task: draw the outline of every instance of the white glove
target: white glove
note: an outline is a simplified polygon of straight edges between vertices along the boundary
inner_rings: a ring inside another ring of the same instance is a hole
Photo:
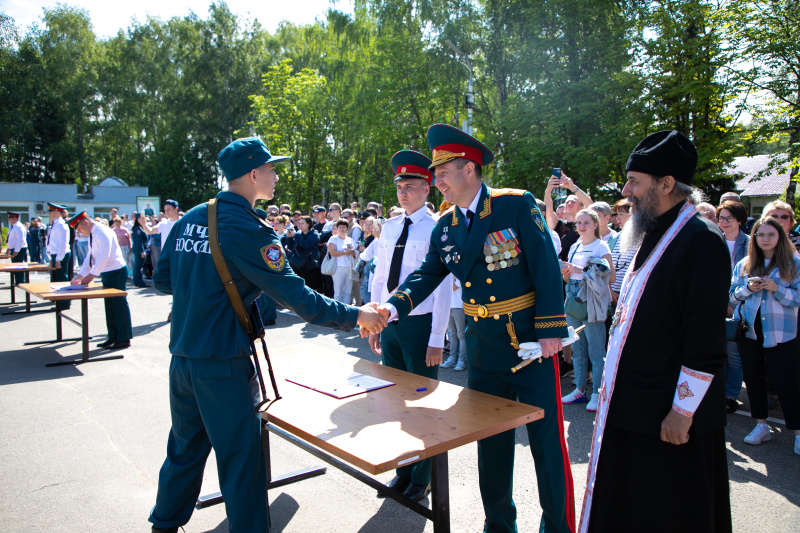
[[[517,354],[524,360],[533,359],[537,359],[542,357],[541,347],[538,342],[529,342],[520,344],[520,349]],[[571,326],[568,329],[569,336],[566,338],[562,338],[562,346],[569,345],[579,340],[579,336]]]

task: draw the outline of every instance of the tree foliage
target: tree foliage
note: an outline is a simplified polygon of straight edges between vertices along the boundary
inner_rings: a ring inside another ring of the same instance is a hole
[[[44,12],[44,30],[21,33],[9,17],[0,15],[0,181],[92,184],[112,174],[190,206],[211,196],[225,183],[215,162],[219,150],[236,136],[260,135],[275,153],[293,156],[282,166],[276,200],[307,209],[316,203],[376,200],[394,204],[390,165],[391,154],[404,148],[428,152],[424,136],[429,125],[440,121],[459,126],[468,114],[464,102],[470,66],[475,85],[474,134],[496,152],[496,161],[484,174],[492,185],[522,187],[541,194],[552,167],[560,167],[598,198],[616,199],[622,187],[626,157],[640,138],[659,129],[676,128],[693,137],[701,153],[697,182],[714,195],[733,186],[724,169],[733,157],[780,142],[789,146],[791,171],[796,175],[800,113],[800,75],[796,39],[800,16],[797,2],[777,0],[756,3],[745,0],[558,0],[543,2],[506,0],[357,0],[352,15],[331,10],[315,24],[303,26],[284,23],[271,35],[256,22],[242,22],[224,3],[211,3],[207,15],[136,21],[109,40],[96,39],[87,12],[62,5]],[[756,121],[742,126],[736,118],[745,109]],[[455,43],[467,57],[456,56],[446,41]]]

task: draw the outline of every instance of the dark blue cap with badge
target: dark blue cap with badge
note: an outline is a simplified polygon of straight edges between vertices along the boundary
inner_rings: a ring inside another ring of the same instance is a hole
[[[464,158],[483,166],[490,164],[494,159],[494,155],[491,150],[478,140],[464,132],[452,126],[445,124],[434,124],[427,131],[427,142],[432,151],[432,162],[428,168],[433,169],[438,166],[458,158]]]
[[[408,150],[402,150],[394,154],[391,159],[391,163],[392,169],[395,174],[394,181],[403,179],[418,178],[426,180],[429,185],[432,183],[433,175],[428,168],[432,161],[427,157],[419,152]]]
[[[235,140],[225,147],[219,154],[218,159],[218,163],[227,180],[231,181],[247,174],[252,170],[268,163],[277,163],[290,159],[290,156],[273,156],[268,150],[265,144],[258,138],[250,137]]]

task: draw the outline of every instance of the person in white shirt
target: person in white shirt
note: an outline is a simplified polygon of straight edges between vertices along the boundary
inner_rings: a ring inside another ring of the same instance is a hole
[[[70,231],[68,226],[62,215],[62,211],[66,210],[65,206],[48,202],[48,215],[50,222],[49,230],[46,239],[46,248],[47,252],[50,257],[50,265],[57,269],[50,272],[50,282],[65,282],[70,280],[69,273],[69,266],[72,262],[72,252],[70,244]],[[57,301],[56,306],[62,311],[71,308],[71,300]]]
[[[24,225],[19,220],[21,214],[9,211],[8,218],[10,228],[7,243],[7,251],[11,256],[11,263],[21,263],[27,261],[27,252],[28,248],[27,239],[27,231]],[[14,276],[14,284],[25,283],[25,273],[16,273]]]
[[[598,320],[591,321],[587,318],[579,319],[567,314],[567,324],[576,329],[582,325],[587,326],[579,340],[573,344],[572,360],[575,371],[576,389],[571,393],[562,397],[562,404],[575,404],[588,402],[585,410],[596,413],[599,400],[599,389],[603,374],[606,342],[605,313],[600,317],[594,317]],[[571,246],[568,255],[569,262],[562,262],[562,277],[567,284],[566,289],[567,298],[574,298],[579,294],[584,281],[584,270],[592,259],[598,258],[606,261],[610,269],[609,284],[615,282],[615,275],[610,249],[600,236],[600,224],[598,215],[591,209],[582,209],[576,217],[576,226],[580,239]],[[586,394],[588,365],[591,359],[593,377],[592,388]],[[607,294],[610,302],[610,288],[604,284]]]
[[[331,203],[328,210],[327,221],[324,225],[321,232],[322,233],[329,231],[335,234],[334,227],[335,223],[340,219],[342,210],[340,204],[336,203]]]
[[[149,235],[160,234],[160,243],[153,243],[151,238],[150,257],[154,273],[155,273],[160,256],[162,244],[166,242],[168,236],[172,228],[180,218],[179,205],[177,201],[170,199],[165,201],[164,210],[166,217],[158,222],[155,226],[150,226],[146,224],[140,227]],[[166,321],[171,323],[171,310]]]
[[[160,234],[160,242],[164,244],[173,226],[179,219],[179,205],[177,201],[169,199],[165,203],[164,208],[165,218],[161,220],[154,226],[145,225],[141,228],[149,235]],[[157,265],[160,255],[161,249],[161,245],[153,246],[151,243],[151,260],[154,271],[157,269]]]
[[[399,216],[389,219],[384,223],[376,252],[374,279],[372,286],[372,301],[383,305],[404,280],[419,267],[429,250],[431,234],[436,222],[425,205],[433,177],[428,168],[432,160],[417,152],[400,150],[392,158],[392,165],[399,204],[405,210]],[[452,285],[446,278],[428,298],[418,304],[405,320],[389,324],[380,335],[369,335],[370,348],[382,357],[383,365],[435,379],[442,360],[442,350],[450,313]],[[396,469],[396,476],[388,485],[415,502],[427,496],[430,489],[430,460],[425,460]]]
[[[71,283],[88,285],[94,279],[99,276],[104,287],[125,291],[128,274],[127,266],[114,231],[103,224],[97,223],[83,211],[70,219],[69,224],[79,233],[89,236],[90,244],[89,251],[80,269],[79,274],[74,277]],[[98,344],[98,347],[115,350],[129,347],[132,336],[132,322],[127,297],[104,298],[108,337],[106,341]]]
[[[355,258],[358,254],[355,243],[351,238],[347,236],[348,222],[343,219],[339,219],[335,224],[335,230],[334,235],[329,240],[327,246],[329,254],[336,259],[336,270],[332,277],[334,285],[334,300],[350,305],[352,300],[352,286],[351,277],[352,265],[351,258]]]

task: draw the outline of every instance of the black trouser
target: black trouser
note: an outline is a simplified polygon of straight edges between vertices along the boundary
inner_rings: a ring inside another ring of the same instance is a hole
[[[777,344],[775,347],[765,348],[759,312],[755,320],[756,340],[746,338],[738,344],[742,364],[743,376],[750,405],[752,418],[765,420],[768,416],[766,379],[768,373],[770,382],[777,391],[788,430],[800,430],[800,358],[796,357],[795,340]]]

